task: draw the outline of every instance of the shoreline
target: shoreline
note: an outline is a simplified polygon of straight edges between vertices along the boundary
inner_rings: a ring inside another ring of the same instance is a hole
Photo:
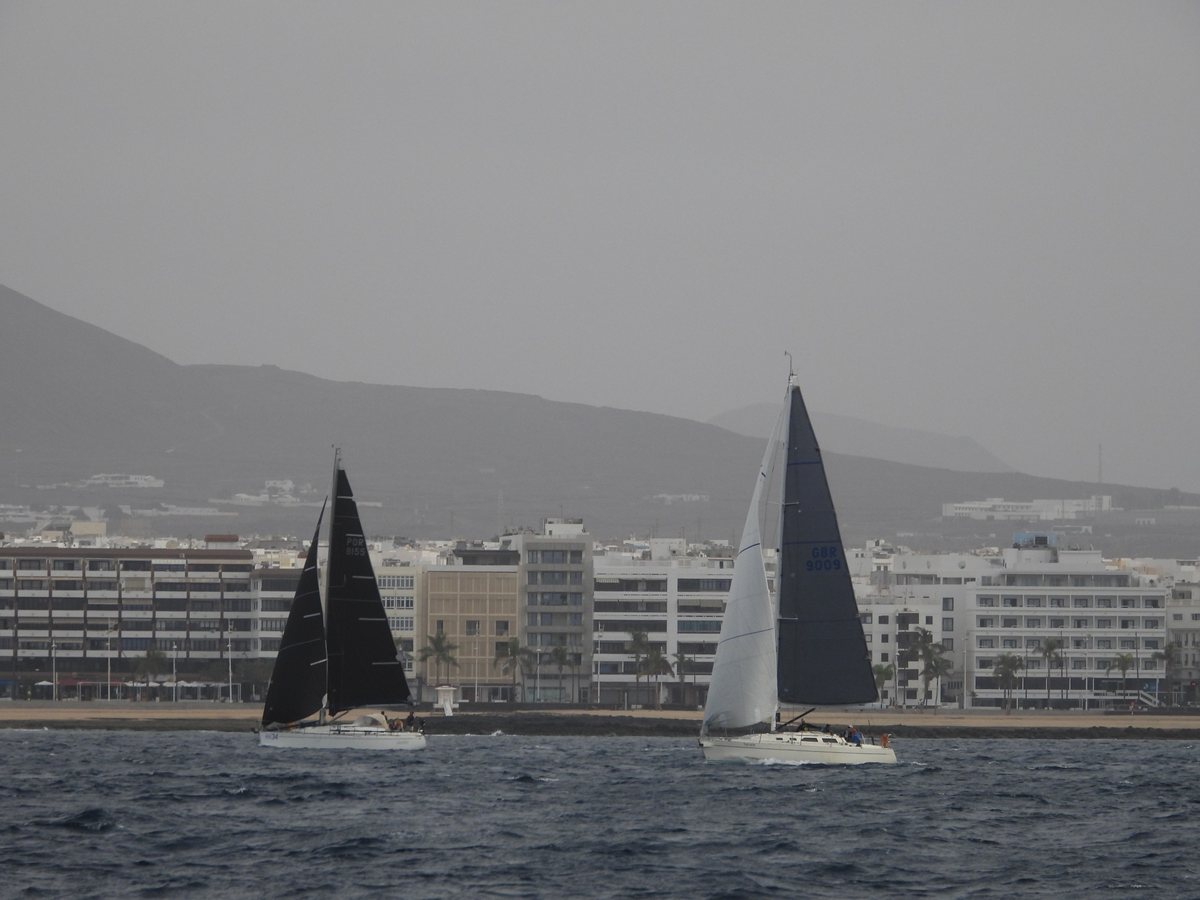
[[[889,733],[893,738],[1018,739],[1153,739],[1200,740],[1200,715],[1178,714],[1020,711],[1008,714],[991,710],[859,710],[818,711],[809,716],[810,725],[820,726],[827,723],[838,729],[854,723],[867,736]],[[254,732],[262,713],[259,704],[159,703],[14,701],[0,704],[0,729],[182,731]],[[645,710],[561,709],[536,710],[524,709],[477,711],[460,710],[450,717],[425,712],[422,716],[429,736],[454,735],[594,736],[697,737],[701,715],[697,710]]]

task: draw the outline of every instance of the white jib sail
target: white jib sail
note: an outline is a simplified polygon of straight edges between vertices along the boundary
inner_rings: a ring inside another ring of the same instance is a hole
[[[774,608],[769,592],[761,546],[760,505],[775,441],[773,435],[755,487],[738,552],[718,644],[702,726],[702,734],[713,728],[744,728],[774,716],[778,705],[775,618]]]

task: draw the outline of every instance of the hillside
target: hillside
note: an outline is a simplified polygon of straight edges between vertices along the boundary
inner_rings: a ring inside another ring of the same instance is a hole
[[[98,505],[116,514],[117,505],[209,505],[209,500],[262,489],[267,478],[310,482],[323,492],[333,443],[341,446],[359,499],[382,503],[363,511],[369,529],[377,533],[433,537],[489,537],[505,526],[534,525],[547,515],[583,516],[592,534],[617,539],[632,533],[734,539],[741,526],[763,442],[710,424],[654,414],[549,401],[539,397],[487,390],[435,389],[336,382],[273,367],[180,366],[139,345],[47,308],[11,290],[0,288],[0,375],[8,389],[0,395],[0,503]],[[931,543],[986,540],[958,523],[939,523],[941,503],[992,496],[1020,499],[1089,496],[1096,487],[1005,472],[954,471],[845,454],[826,453],[831,484],[848,542],[915,531]],[[114,528],[184,534],[214,531],[308,533],[314,516],[311,508],[223,505],[232,518],[174,517],[120,521]],[[157,491],[34,487],[78,480],[102,472],[149,474],[166,480]],[[1105,486],[1125,508],[1159,508],[1166,501],[1200,504],[1200,498],[1146,489]],[[1189,532],[1185,523],[1172,540],[1185,547]]]
[[[810,411],[815,429],[820,436],[821,446],[825,452],[842,453],[922,466],[972,472],[1010,472],[1015,471],[969,437],[956,437],[915,429],[894,427],[857,418],[826,412]],[[740,434],[764,439],[769,436],[777,418],[779,408],[777,404],[760,403],[738,408],[713,417],[709,422]]]

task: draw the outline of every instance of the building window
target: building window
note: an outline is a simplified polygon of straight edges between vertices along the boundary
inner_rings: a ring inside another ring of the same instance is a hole
[[[954,647],[954,638],[944,638],[941,642],[946,651],[953,651]]]
[[[1015,638],[1003,638],[1001,645],[1003,649],[1018,649],[1018,640]]]
[[[582,626],[583,622],[583,613],[568,613],[569,625],[574,626]]]
[[[873,618],[871,613],[860,613],[860,622],[864,625],[868,625],[872,624]]]
[[[477,620],[467,620],[465,623],[465,629],[464,634],[467,636],[478,636],[480,633],[480,622]]]
[[[583,564],[583,550],[569,550],[569,560],[570,564]]]
[[[978,619],[978,627],[983,628],[990,628],[995,627],[995,619],[988,617],[982,617]]]
[[[435,634],[440,635],[444,634],[444,620],[436,620],[435,627]]]
[[[538,613],[534,612],[528,612],[527,615],[527,626],[532,627],[536,627],[538,624]]]
[[[954,619],[951,617],[942,617],[941,630],[944,631],[954,631]]]
[[[995,646],[995,642],[993,638],[978,638],[978,647],[981,649],[993,649]]]
[[[885,633],[881,635],[881,643],[889,643],[889,635]]]
[[[1026,622],[1026,628],[1042,628],[1042,620],[1039,618],[1029,618]]]
[[[540,626],[553,626],[554,622],[554,613],[540,613]]]
[[[582,585],[583,581],[583,573],[581,570],[569,571],[569,583],[575,585]]]
[[[1112,620],[1105,618],[1098,618],[1096,621],[1096,628],[1112,628]]]
[[[527,574],[527,583],[530,585],[534,585],[538,584],[538,572],[534,571],[529,571]]]
[[[884,625],[889,624],[889,615],[880,615],[878,618],[879,624]]]
[[[994,597],[981,597],[977,600],[980,607],[994,607],[996,604]]]
[[[1061,618],[1050,618],[1049,621],[1049,628],[1057,628],[1061,629],[1065,627],[1065,620]]]
[[[1096,642],[1096,648],[1105,650],[1112,649],[1112,643],[1111,639],[1098,639]]]
[[[944,597],[942,600],[942,607],[943,611],[954,611],[954,597]]]
[[[1009,628],[1015,628],[1019,626],[1019,619],[1015,618],[1002,618],[1002,627]]]
[[[507,636],[509,633],[509,622],[506,620],[497,620],[495,623],[495,636]]]
[[[526,561],[530,564],[539,564],[539,551],[535,549],[529,549],[526,554]]]

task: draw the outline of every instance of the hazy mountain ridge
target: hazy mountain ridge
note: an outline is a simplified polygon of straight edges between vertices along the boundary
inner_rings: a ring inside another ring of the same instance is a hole
[[[292,478],[323,491],[333,443],[341,446],[359,499],[382,502],[364,515],[372,532],[435,537],[489,537],[504,526],[534,524],[549,515],[583,516],[593,534],[611,539],[635,532],[733,539],[740,530],[764,442],[715,425],[650,413],[558,402],[501,391],[427,388],[336,382],[270,366],[178,365],[149,350],[0,287],[0,376],[9,387],[0,397],[0,458],[4,465],[0,502],[118,503],[199,505],[240,492],[261,490],[266,478]],[[997,496],[1015,499],[1088,496],[1096,486],[1008,473],[962,472],[826,452],[829,475],[847,541],[890,535],[901,529],[936,531],[942,502]],[[283,531],[304,535],[311,527],[311,509],[238,507],[237,519],[156,520],[156,527],[204,531]],[[156,491],[97,492],[37,491],[19,486],[75,481],[102,471],[164,477],[168,486]],[[1123,506],[1161,506],[1164,491],[1109,487]]]
[[[1016,471],[969,437],[947,435],[915,429],[895,427],[844,415],[809,410],[824,452],[843,453],[928,467],[970,472],[1011,472]],[[710,423],[744,435],[766,439],[769,435],[779,414],[779,404],[759,403],[731,410],[709,419]]]

